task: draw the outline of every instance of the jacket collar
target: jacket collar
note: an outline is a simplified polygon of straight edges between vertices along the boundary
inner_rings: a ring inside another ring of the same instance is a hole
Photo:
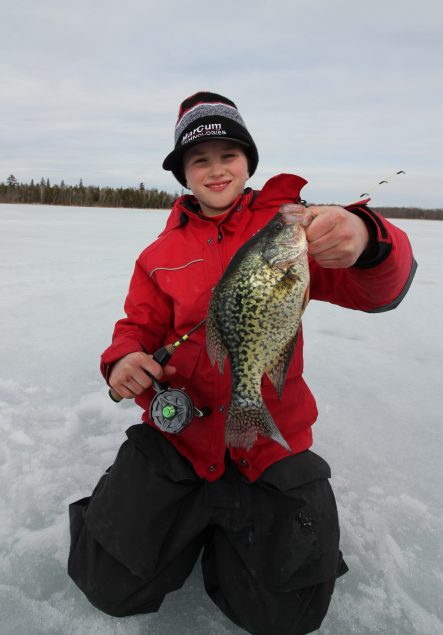
[[[291,174],[278,174],[267,181],[260,192],[255,192],[250,188],[246,188],[243,193],[239,195],[233,203],[229,211],[223,218],[222,224],[226,224],[235,212],[249,206],[253,212],[265,211],[270,214],[276,213],[281,204],[291,202],[300,202],[300,192],[307,181],[301,177]],[[208,221],[198,214],[199,206],[197,199],[192,195],[183,195],[176,200],[164,229],[160,236],[174,229],[186,225],[189,221],[200,225]]]
[[[207,222],[207,220],[199,214],[200,207],[196,198],[192,195],[183,195],[175,201],[164,230],[161,235],[178,227],[186,225],[190,221],[198,224]],[[256,194],[252,189],[248,187],[235,199],[225,216],[224,214],[223,223],[235,212],[240,211],[244,207],[250,205]]]

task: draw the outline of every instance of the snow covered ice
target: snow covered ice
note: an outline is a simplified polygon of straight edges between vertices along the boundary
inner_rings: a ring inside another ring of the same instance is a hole
[[[122,210],[0,205],[0,304],[1,308],[0,419],[0,634],[11,635],[65,634],[128,635],[232,635],[244,632],[232,625],[206,597],[198,565],[184,587],[167,598],[158,614],[118,619],[106,616],[93,608],[66,575],[69,540],[67,507],[70,502],[89,494],[104,470],[112,463],[126,428],[140,420],[140,410],[129,401],[116,406],[109,398],[98,369],[99,354],[109,344],[115,320],[122,316],[122,307],[136,255],[162,230],[167,211]],[[442,272],[443,221],[394,221],[409,232],[419,267],[410,292],[396,311],[372,316],[312,301],[304,315],[306,378],[317,398],[320,414],[314,429],[314,449],[330,463],[342,527],[342,548],[351,572],[339,579],[329,613],[319,631],[320,635],[381,634],[392,635],[436,635],[443,632],[443,504],[442,351],[441,317],[443,313]]]

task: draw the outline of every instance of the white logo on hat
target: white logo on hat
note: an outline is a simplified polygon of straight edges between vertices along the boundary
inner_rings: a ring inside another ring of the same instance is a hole
[[[191,131],[185,134],[181,140],[181,144],[184,145],[190,142],[203,136],[222,136],[227,134],[223,128],[221,123],[212,123],[208,124],[203,124],[198,126]]]

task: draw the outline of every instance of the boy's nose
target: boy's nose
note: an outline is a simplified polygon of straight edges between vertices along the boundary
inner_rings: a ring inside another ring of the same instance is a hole
[[[224,169],[222,164],[218,162],[212,162],[210,166],[210,175],[213,176],[217,176],[224,173]]]

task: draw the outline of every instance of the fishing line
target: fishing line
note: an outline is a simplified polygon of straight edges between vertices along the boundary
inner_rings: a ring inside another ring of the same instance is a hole
[[[360,198],[367,197],[371,198],[370,197],[372,196],[371,191],[371,190],[384,184],[388,184],[391,181],[396,177],[403,174],[403,175],[407,173],[403,170],[400,170],[374,184],[369,187],[369,192],[364,192],[360,194]]]

